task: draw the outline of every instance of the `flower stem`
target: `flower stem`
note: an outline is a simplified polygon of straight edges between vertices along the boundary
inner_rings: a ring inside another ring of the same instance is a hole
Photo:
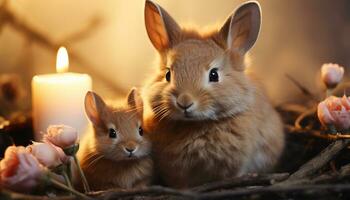
[[[332,89],[327,88],[326,93],[326,97],[328,97],[332,95]]]
[[[72,180],[72,172],[71,165],[71,161],[69,158],[69,160],[66,164],[66,169],[68,170],[66,170],[69,180]]]
[[[80,175],[83,183],[84,189],[86,193],[90,192],[90,188],[88,184],[87,180],[83,172],[79,162],[75,154],[74,153],[73,157],[78,169]]]
[[[64,170],[63,169],[62,174],[68,187],[72,189],[74,189],[71,182],[69,177],[68,176],[66,171]]]
[[[71,188],[70,188],[63,184],[58,181],[55,180],[51,178],[49,178],[49,181],[55,186],[62,189],[66,190],[79,197],[85,200],[91,200],[93,199],[89,197]]]

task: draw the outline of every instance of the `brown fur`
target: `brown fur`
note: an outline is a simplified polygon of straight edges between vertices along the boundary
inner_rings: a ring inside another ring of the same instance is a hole
[[[150,184],[153,170],[153,162],[150,155],[151,148],[151,144],[145,133],[142,137],[139,133],[139,127],[141,126],[142,118],[134,99],[134,92],[131,92],[128,98],[128,105],[120,105],[116,107],[107,106],[100,97],[92,92],[88,93],[85,101],[87,114],[93,123],[93,129],[83,139],[78,155],[82,168],[88,180],[89,184],[93,190],[102,190],[114,188],[128,189],[138,187],[144,187]],[[107,130],[112,126],[117,132],[117,138],[110,138]],[[125,148],[137,148],[131,158]]]
[[[153,23],[147,21],[153,18],[147,17],[146,22],[147,30],[152,42],[159,52],[161,57],[160,69],[153,80],[144,87],[143,96],[145,101],[144,114],[145,129],[150,132],[154,150],[154,158],[157,170],[164,182],[168,185],[181,188],[189,187],[212,181],[220,180],[252,172],[263,172],[269,170],[276,164],[284,146],[284,135],[281,121],[277,113],[270,104],[259,84],[252,75],[245,71],[245,54],[255,42],[258,32],[256,25],[260,23],[260,14],[253,3],[245,4],[231,17],[220,30],[203,36],[195,31],[177,30],[179,28],[170,16],[165,10],[150,1],[146,1],[146,17],[157,8],[162,15],[152,14],[151,16],[165,17],[163,26],[166,30],[177,29],[173,31],[161,31],[168,34],[161,36],[166,42],[155,44],[158,40],[153,38],[153,32],[162,26],[152,27]],[[214,67],[218,68],[219,82],[211,83],[208,79],[209,70]],[[187,113],[176,104],[180,101],[190,101],[194,104]],[[171,79],[169,83],[165,79],[165,75],[170,69]],[[238,29],[238,33],[233,31]],[[228,41],[232,41],[231,45]]]

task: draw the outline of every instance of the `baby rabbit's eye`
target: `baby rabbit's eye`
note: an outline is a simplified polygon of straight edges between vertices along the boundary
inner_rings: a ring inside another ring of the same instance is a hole
[[[170,82],[171,76],[170,70],[169,69],[166,73],[165,77],[167,82]]]
[[[140,136],[143,136],[143,131],[142,127],[139,127],[139,132]]]
[[[210,70],[209,75],[209,81],[212,82],[218,82],[219,80],[219,75],[217,71],[218,69],[216,68],[214,68]]]
[[[115,129],[111,128],[109,130],[109,137],[112,138],[116,138],[117,137],[117,133]]]

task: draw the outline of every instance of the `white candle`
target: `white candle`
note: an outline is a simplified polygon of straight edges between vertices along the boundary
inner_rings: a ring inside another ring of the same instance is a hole
[[[34,135],[35,140],[39,141],[42,137],[42,133],[46,131],[48,125],[63,124],[71,126],[77,129],[81,135],[87,127],[88,121],[85,115],[84,106],[84,101],[85,95],[92,87],[92,81],[90,76],[86,74],[72,73],[67,72],[69,64],[67,50],[62,46],[57,53],[57,59],[56,68],[58,73],[54,74],[47,74],[34,76],[32,80],[32,100]]]

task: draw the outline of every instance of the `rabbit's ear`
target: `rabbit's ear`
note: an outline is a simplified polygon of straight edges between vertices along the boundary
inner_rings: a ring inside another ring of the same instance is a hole
[[[95,125],[101,125],[102,121],[101,117],[106,105],[100,96],[93,92],[90,91],[86,93],[85,100],[85,111],[87,115],[91,122]]]
[[[142,99],[137,89],[138,88],[133,87],[129,93],[127,97],[127,102],[130,107],[134,109],[142,109],[143,103]]]
[[[220,38],[224,40],[228,49],[240,51],[243,55],[245,53],[253,46],[257,39],[259,34],[261,21],[261,12],[259,2],[251,1],[240,6],[227,20],[221,29],[220,28],[219,34]]]
[[[159,51],[163,51],[173,46],[177,38],[181,35],[181,29],[172,17],[161,7],[155,3],[149,0],[146,0],[145,9],[145,23],[148,35],[151,41],[155,48]]]

